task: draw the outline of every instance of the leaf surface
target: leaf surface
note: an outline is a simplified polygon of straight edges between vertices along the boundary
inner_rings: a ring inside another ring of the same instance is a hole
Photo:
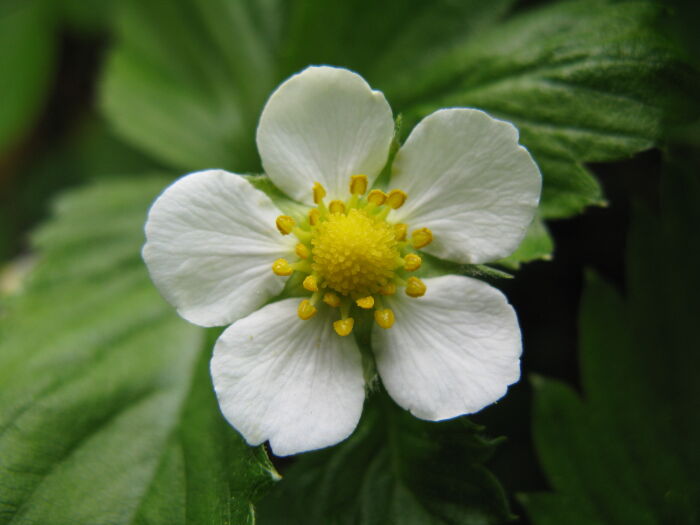
[[[523,495],[522,500],[535,523],[618,524],[697,523],[700,517],[697,503],[700,499],[700,453],[696,445],[700,440],[700,422],[697,417],[700,386],[696,376],[700,361],[700,337],[696,327],[696,315],[700,308],[700,280],[694,266],[700,253],[698,198],[700,189],[696,173],[670,172],[665,179],[660,219],[641,209],[637,212],[629,242],[628,261],[628,290],[626,298],[594,275],[590,278],[582,301],[580,342],[583,397],[559,381],[537,379],[534,418],[535,441],[540,459],[554,492]]]
[[[22,293],[4,300],[0,334],[0,523],[48,525],[67,523],[116,524],[204,524],[253,523],[252,499],[277,476],[261,449],[250,449],[220,416],[207,370],[212,340],[205,341],[206,333],[179,319],[152,286],[140,256],[146,210],[168,179],[147,176],[100,182],[59,199],[55,218],[38,231],[33,240],[40,255]]]
[[[501,524],[511,516],[501,485],[483,465],[494,451],[497,441],[483,438],[479,433],[480,429],[463,418],[449,422],[429,423],[419,420],[399,409],[383,394],[375,394],[366,405],[360,426],[347,441],[330,449],[301,456],[274,491],[261,503],[260,520],[261,524],[320,525],[404,525]]]
[[[43,107],[42,103],[52,79],[55,57],[53,26],[53,18],[46,2],[42,0],[27,0],[21,2],[9,1],[0,6],[0,70],[3,72],[0,81],[0,153],[15,145],[24,135]]]

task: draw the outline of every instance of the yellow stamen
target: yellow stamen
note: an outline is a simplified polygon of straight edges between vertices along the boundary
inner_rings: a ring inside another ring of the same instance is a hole
[[[354,324],[354,319],[351,317],[349,317],[344,319],[338,320],[333,323],[333,327],[336,333],[340,336],[345,336],[349,335],[352,331]]]
[[[316,208],[314,208],[309,211],[308,216],[309,223],[311,226],[315,226],[319,223],[321,215],[319,210]]]
[[[308,275],[304,280],[302,284],[305,289],[312,292],[317,292],[318,290],[318,280],[316,276],[312,275]]]
[[[341,300],[338,295],[332,292],[326,292],[323,297],[323,301],[328,305],[335,308],[339,306],[341,302]]]
[[[315,204],[321,203],[323,199],[326,195],[326,191],[324,187],[319,183],[315,181],[313,188],[313,199]]]
[[[408,271],[414,271],[420,268],[422,261],[421,257],[413,253],[408,253],[404,258],[404,269]]]
[[[378,291],[378,293],[382,295],[392,295],[396,293],[396,285],[394,282],[390,282],[382,286]]]
[[[292,267],[287,260],[281,258],[274,261],[272,266],[272,270],[276,275],[283,276],[289,276],[293,271]]]
[[[356,304],[361,308],[365,309],[369,309],[373,308],[374,304],[374,298],[370,295],[371,296],[364,297],[356,300]]]
[[[304,242],[308,242],[310,241],[312,237],[312,233],[311,232],[302,230],[300,227],[294,227],[292,231],[293,231],[294,235],[301,241]]]
[[[393,311],[390,309],[381,309],[379,310],[375,310],[374,315],[375,322],[381,327],[385,329],[391,328],[395,321],[395,317]]]
[[[295,224],[295,220],[291,217],[286,215],[279,215],[276,220],[276,225],[278,229],[282,235],[287,235],[291,233],[294,228]]]
[[[330,213],[335,214],[344,214],[345,212],[345,205],[342,201],[338,200],[334,200],[330,202],[329,207]]]
[[[387,197],[386,205],[393,209],[397,209],[401,207],[405,202],[407,198],[407,194],[403,191],[398,189],[395,189],[390,191]]]
[[[411,297],[422,297],[426,292],[426,285],[416,277],[402,278],[404,271],[416,271],[422,266],[422,257],[416,253],[408,253],[411,245],[418,249],[432,242],[432,232],[427,228],[415,229],[407,242],[409,230],[405,223],[393,223],[386,220],[392,209],[397,209],[405,204],[408,194],[396,188],[387,193],[379,189],[369,190],[369,179],[364,173],[350,176],[349,187],[350,196],[345,200],[323,201],[327,194],[326,189],[318,182],[314,183],[312,193],[316,207],[310,210],[307,217],[298,225],[292,216],[280,215],[276,220],[276,226],[284,236],[292,233],[298,239],[294,250],[299,259],[291,264],[285,259],[277,259],[272,267],[274,274],[286,276],[299,271],[303,278],[302,287],[313,294],[299,303],[297,312],[300,319],[307,320],[317,314],[320,300],[330,307],[338,309],[339,319],[333,323],[334,331],[341,337],[353,333],[355,319],[349,315],[354,307],[372,311],[375,322],[385,330],[395,325],[395,313],[383,304],[383,297],[397,293],[397,287],[405,288],[405,293]]]
[[[421,228],[412,232],[412,245],[414,249],[420,249],[426,246],[432,242],[433,236],[431,230],[427,228]]]
[[[317,312],[317,310],[309,300],[305,299],[300,302],[298,309],[298,314],[299,318],[303,320],[307,320],[313,317]]]
[[[416,298],[424,295],[426,291],[426,286],[419,278],[415,277],[409,277],[406,283],[405,291],[408,296]]]
[[[369,193],[367,197],[368,203],[372,204],[375,206],[381,206],[387,200],[387,196],[382,190],[376,189],[372,189]]]
[[[407,233],[407,225],[404,223],[396,223],[394,226],[394,233],[397,241],[402,242],[400,241],[405,241]]]
[[[300,260],[296,262],[289,265],[295,271],[299,271],[305,273],[311,273],[312,270],[310,262],[307,260]]]
[[[368,184],[367,176],[362,174],[361,174],[351,176],[350,189],[350,193],[354,195],[362,195],[366,192]]]

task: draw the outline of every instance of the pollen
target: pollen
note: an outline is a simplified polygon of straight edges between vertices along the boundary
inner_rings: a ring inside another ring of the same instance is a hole
[[[370,309],[374,307],[374,303],[375,303],[373,296],[366,296],[368,297],[361,298],[356,300],[356,304],[361,308],[366,309]]]
[[[379,294],[387,296],[388,295],[392,295],[396,293],[396,284],[393,282],[389,282],[378,290]]]
[[[338,295],[332,292],[326,292],[323,297],[323,299],[324,303],[325,303],[331,307],[336,308],[341,305],[341,301]]]
[[[338,200],[334,200],[330,202],[329,207],[329,211],[333,214],[341,214],[345,213],[345,205],[342,201]]]
[[[289,276],[293,273],[293,269],[287,260],[283,259],[278,259],[272,264],[272,269],[275,274],[281,276]]]
[[[317,225],[320,221],[321,216],[320,211],[316,208],[314,208],[309,211],[308,216],[308,220],[310,225],[313,226]]]
[[[282,235],[287,235],[292,232],[295,225],[295,221],[292,217],[285,215],[279,215],[276,220],[276,225],[278,229]]]
[[[298,311],[297,311],[299,318],[303,320],[307,320],[313,317],[317,312],[316,308],[309,300],[305,299],[300,302],[298,307]]]
[[[404,223],[398,223],[394,225],[394,230],[397,242],[398,241],[405,241],[406,239],[407,232],[408,226]]]
[[[312,267],[314,273],[329,287],[341,294],[359,298],[367,297],[377,292],[393,278],[399,252],[392,227],[384,221],[377,219],[358,209],[351,209],[347,215],[332,214],[316,227],[312,241],[313,262]]]
[[[417,270],[421,267],[422,261],[421,257],[416,254],[410,253],[405,256],[404,261],[404,269],[408,271],[413,271]]]
[[[314,203],[317,204],[321,203],[321,202],[326,195],[326,191],[324,187],[319,183],[315,182],[312,190]]]
[[[317,292],[318,290],[318,285],[317,278],[313,275],[308,275],[304,280],[302,284],[305,289],[312,292]]]
[[[395,321],[395,317],[393,311],[390,309],[379,309],[374,311],[374,316],[375,322],[381,327],[385,329],[391,328]]]
[[[387,197],[386,201],[386,205],[393,209],[397,209],[401,207],[405,202],[407,198],[407,194],[401,190],[395,189],[390,191]]]
[[[349,335],[352,331],[354,324],[354,319],[351,317],[339,320],[338,320],[333,323],[333,327],[336,332],[339,336],[345,336]]]
[[[433,238],[432,231],[427,228],[421,228],[412,232],[412,246],[416,249],[420,249],[426,246],[432,242]]]
[[[368,195],[367,199],[369,203],[375,206],[380,206],[384,204],[388,196],[383,191],[376,189],[372,189]]]
[[[416,298],[420,297],[424,295],[427,289],[426,285],[417,277],[410,277],[407,281],[405,291],[407,295],[411,297]]]
[[[351,176],[350,189],[350,193],[354,195],[363,195],[367,191],[368,181],[367,175],[359,174]]]

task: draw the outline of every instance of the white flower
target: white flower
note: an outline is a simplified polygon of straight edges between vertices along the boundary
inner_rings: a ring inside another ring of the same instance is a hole
[[[359,420],[365,396],[362,356],[352,331],[371,323],[372,352],[384,387],[397,403],[420,418],[437,421],[475,412],[499,399],[520,376],[521,337],[515,312],[498,290],[478,280],[454,274],[422,280],[408,275],[422,264],[418,250],[458,263],[480,263],[497,260],[511,254],[521,241],[538,205],[542,177],[528,152],[519,145],[516,128],[475,109],[454,108],[437,111],[420,122],[394,157],[388,194],[377,188],[368,192],[387,161],[394,133],[393,113],[383,95],[350,70],[327,67],[311,67],[285,81],[269,98],[258,125],[257,143],[265,172],[272,182],[306,211],[284,216],[271,199],[242,176],[215,169],[184,176],[165,190],[149,211],[143,255],[156,286],[185,319],[202,326],[229,325],[215,345],[211,371],[222,413],[252,446],[268,440],[275,455],[286,455],[329,446],[349,437]],[[293,272],[308,292],[306,299],[290,298],[273,301]]]

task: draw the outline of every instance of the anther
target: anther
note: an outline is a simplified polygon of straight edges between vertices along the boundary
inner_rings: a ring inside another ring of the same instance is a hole
[[[295,221],[292,217],[285,215],[279,215],[276,220],[276,225],[281,234],[286,235],[290,234],[293,230],[295,225]]]
[[[326,292],[323,297],[323,301],[328,305],[335,308],[339,306],[341,304],[341,300],[339,296],[336,294],[332,292]]]
[[[411,236],[412,238],[412,245],[414,249],[420,249],[426,246],[432,242],[433,236],[431,230],[427,228],[422,228],[413,231]]]
[[[297,313],[299,318],[303,320],[307,320],[313,317],[317,312],[317,310],[309,300],[305,299],[300,302]]]
[[[354,195],[363,195],[367,191],[368,181],[367,176],[363,174],[359,174],[351,176],[350,187],[350,193]]]
[[[354,320],[351,316],[347,318],[338,320],[333,323],[333,327],[336,333],[340,336],[345,336],[349,335],[352,331],[354,324]]]
[[[372,204],[375,206],[381,206],[387,200],[387,196],[382,190],[376,189],[372,189],[369,193],[367,197],[368,203]]]
[[[412,253],[408,253],[404,258],[404,269],[407,271],[414,271],[420,268],[422,261],[421,257],[419,255]]]
[[[307,259],[310,255],[310,250],[305,244],[299,243],[295,246],[295,252],[298,257],[302,259]]]
[[[329,209],[330,213],[334,213],[343,214],[345,213],[345,205],[342,201],[338,200],[332,200],[329,205]]]
[[[389,282],[383,286],[379,289],[379,293],[382,295],[392,295],[396,293],[396,284],[393,282]]]
[[[317,292],[318,290],[318,280],[316,276],[312,275],[308,275],[304,280],[302,284],[303,287],[307,290],[313,292]]]
[[[396,240],[400,242],[405,241],[407,233],[407,225],[404,223],[396,223],[394,226],[394,233]]]
[[[385,329],[391,328],[395,321],[395,317],[393,311],[390,309],[379,309],[374,311],[374,316],[375,322],[381,327]]]
[[[356,304],[361,308],[366,309],[370,309],[374,307],[374,303],[375,303],[374,299],[372,296],[368,296],[356,300]]]
[[[426,291],[426,286],[419,278],[415,277],[410,277],[407,279],[405,291],[408,296],[415,298],[420,297],[424,295]]]
[[[280,258],[275,261],[272,265],[272,270],[276,275],[283,276],[289,276],[293,271],[292,267],[287,260]]]
[[[397,209],[401,207],[405,202],[407,198],[407,194],[403,191],[398,189],[390,190],[386,200],[386,205],[393,209]]]
[[[319,183],[315,182],[313,186],[313,199],[315,204],[320,204],[326,195],[326,191],[324,187]]]
[[[315,226],[320,222],[320,218],[321,216],[320,211],[316,208],[314,208],[309,211],[308,216],[309,223],[311,226]]]

